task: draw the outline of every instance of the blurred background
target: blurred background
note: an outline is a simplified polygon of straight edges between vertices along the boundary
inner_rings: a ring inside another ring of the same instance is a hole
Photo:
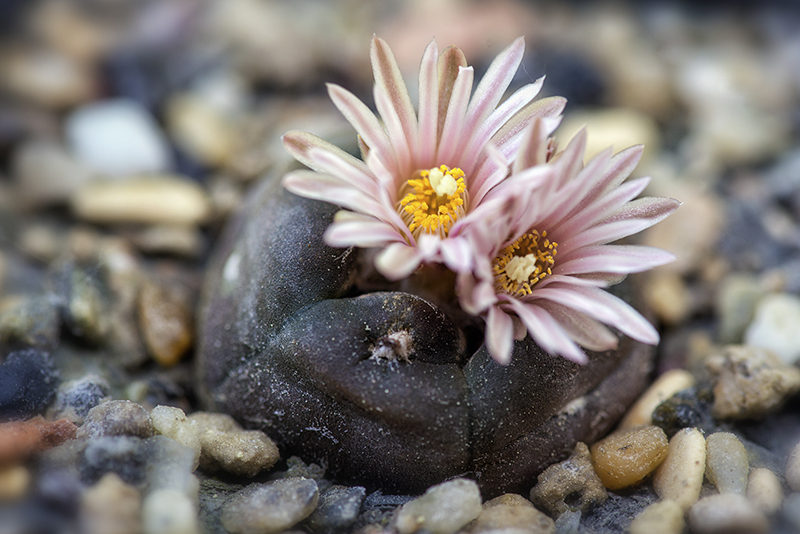
[[[648,193],[676,197],[684,203],[677,213],[644,236],[643,241],[676,252],[678,261],[651,274],[644,295],[664,331],[661,368],[681,366],[716,342],[781,343],[787,359],[800,357],[797,325],[800,321],[800,172],[800,9],[796,1],[746,1],[538,2],[518,0],[424,0],[371,2],[354,0],[4,0],[0,2],[0,341],[10,347],[32,333],[19,326],[19,312],[48,290],[70,300],[77,292],[64,272],[103,273],[105,282],[96,308],[128,326],[127,333],[97,317],[82,326],[75,317],[65,319],[70,335],[114,348],[112,357],[126,370],[155,362],[158,370],[173,368],[191,350],[194,306],[205,260],[221,227],[258,177],[289,162],[279,139],[289,129],[306,129],[339,144],[352,142],[353,133],[327,99],[324,82],[341,83],[371,104],[370,39],[375,33],[389,42],[414,93],[420,55],[431,38],[461,47],[479,77],[496,53],[523,34],[528,48],[514,83],[518,86],[546,74],[545,94],[565,96],[569,101],[558,138],[563,145],[579,127],[588,126],[591,151],[645,144],[645,156],[634,174],[654,177]],[[172,385],[126,392],[127,398],[161,395],[191,403],[191,371],[172,373]],[[165,340],[147,338],[160,306],[175,306],[183,317]],[[127,295],[123,289],[126,280],[154,284],[161,292]],[[59,328],[40,324],[42,344],[58,345]],[[759,324],[756,310],[776,294],[763,320]]]

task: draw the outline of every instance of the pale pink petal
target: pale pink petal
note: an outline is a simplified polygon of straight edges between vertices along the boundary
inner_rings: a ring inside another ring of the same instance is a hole
[[[496,307],[491,307],[488,312],[486,320],[485,340],[486,346],[492,358],[502,365],[506,365],[510,363],[513,346],[513,333],[514,327],[511,318],[504,312]]]
[[[617,317],[616,321],[608,323],[615,327],[630,337],[645,343],[654,345],[658,343],[659,339],[658,331],[638,312],[625,302],[617,297],[600,288],[576,288],[576,291],[585,293],[587,296],[596,300],[598,304],[604,306],[614,313]]]
[[[407,174],[409,161],[401,159],[406,157],[405,153],[401,154],[396,143],[401,139],[405,140],[407,148],[416,146],[417,125],[416,114],[401,73],[389,46],[381,39],[374,36],[370,52],[375,82],[376,93],[382,96],[376,99],[376,106],[385,122],[397,154],[400,171]]]
[[[561,121],[556,119],[536,118],[526,130],[521,141],[520,148],[514,161],[513,174],[518,174],[531,167],[545,163],[548,141],[549,136],[555,128],[549,129],[554,121],[556,126]]]
[[[460,273],[457,277],[457,283],[456,287],[460,305],[463,310],[472,315],[478,316],[488,309],[498,301],[497,296],[491,283],[477,279],[469,273]]]
[[[557,262],[552,272],[559,274],[577,274],[594,272],[625,273],[641,272],[674,261],[675,257],[673,253],[650,247],[631,245],[600,245],[584,247],[576,250]]]
[[[586,349],[594,351],[604,351],[613,349],[617,347],[619,340],[617,336],[599,322],[582,313],[577,313],[571,309],[552,302],[539,302],[539,306],[546,310],[562,327],[575,342]]]
[[[508,299],[508,304],[526,326],[531,337],[546,351],[552,354],[560,355],[578,363],[586,363],[588,360],[585,354],[571,339],[555,319],[543,309],[534,305],[527,305],[513,299]]]
[[[311,171],[300,170],[292,172],[284,176],[282,183],[285,188],[295,194],[303,197],[332,203],[360,213],[371,214],[378,216],[386,211],[384,207],[371,198],[352,186],[343,182],[336,177]]]
[[[457,151],[462,134],[464,119],[472,87],[474,73],[472,67],[460,68],[452,92],[440,140],[436,159],[443,164],[454,167],[461,163],[453,159],[457,156]]]
[[[296,131],[290,131],[282,137],[283,144],[286,150],[296,159],[301,163],[319,172],[327,172],[322,169],[315,168],[313,163],[308,156],[309,151],[313,149],[320,149],[325,150],[344,161],[353,167],[359,169],[363,172],[368,173],[369,169],[364,162],[358,159],[336,146],[308,132]]]
[[[307,154],[308,160],[323,171],[317,171],[335,176],[344,182],[358,189],[374,198],[378,198],[378,193],[379,187],[374,176],[362,170],[362,168],[353,166],[348,162],[331,153],[326,150],[319,148],[311,148]]]
[[[397,229],[384,222],[374,219],[370,222],[364,221],[345,221],[332,223],[325,232],[324,237],[326,243],[331,246],[340,248],[354,246],[365,248],[380,246],[393,242],[405,242]]]
[[[363,102],[350,92],[335,84],[327,84],[328,92],[332,101],[360,136],[360,140],[364,142],[372,153],[380,160],[385,168],[397,173],[397,163],[394,151],[383,127],[378,119]]]
[[[437,66],[438,76],[438,106],[437,145],[439,139],[441,139],[443,129],[452,94],[461,67],[467,67],[467,61],[462,51],[458,47],[450,46],[443,50],[439,58]]]
[[[378,271],[384,276],[390,280],[399,280],[407,277],[415,271],[422,261],[422,257],[417,248],[408,245],[404,243],[393,243],[384,248],[377,256],[375,261],[375,265]]]
[[[455,272],[464,272],[472,269],[472,259],[474,252],[469,241],[465,238],[450,238],[442,241],[440,245],[441,255],[443,263],[451,270]]]
[[[418,119],[419,125],[418,148],[418,165],[422,168],[430,168],[435,164],[434,160],[437,148],[438,112],[438,99],[439,95],[437,74],[438,48],[434,39],[426,48],[422,58],[419,74],[419,115]]]
[[[522,300],[527,303],[534,303],[541,299],[553,302],[572,309],[578,312],[583,313],[600,321],[607,323],[614,320],[615,316],[609,312],[606,308],[597,305],[596,301],[582,293],[575,290],[575,287],[568,285],[553,284],[544,288],[537,288],[532,294],[525,297]]]
[[[536,284],[537,290],[542,289],[551,284],[563,284],[583,286],[594,287],[606,287],[610,285],[608,279],[604,277],[592,278],[594,277],[581,277],[557,274],[553,274],[547,276]],[[620,282],[624,277],[621,279],[615,273],[614,283]]]
[[[390,96],[377,85],[376,85],[373,92],[376,107],[384,122],[388,135],[397,163],[397,170],[391,173],[397,178],[410,175],[412,162],[411,161],[412,154],[411,151],[412,146],[409,138],[405,136],[405,132],[401,125],[401,119],[391,100]]]

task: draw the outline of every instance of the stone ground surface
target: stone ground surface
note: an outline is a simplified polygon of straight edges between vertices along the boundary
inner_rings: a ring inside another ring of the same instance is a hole
[[[510,529],[522,532],[795,532],[800,530],[800,370],[800,150],[800,11],[785,2],[524,2],[520,0],[358,3],[349,0],[292,2],[181,0],[138,2],[83,0],[10,1],[3,3],[0,31],[0,532],[33,532],[428,532],[443,534]],[[370,102],[369,40],[375,33],[388,41],[410,83],[423,48],[434,35],[440,45],[457,44],[480,74],[494,54],[521,34],[529,47],[515,85],[546,74],[545,91],[570,101],[557,137],[563,141],[588,124],[590,151],[645,143],[645,156],[633,176],[653,176],[648,193],[682,199],[680,211],[641,237],[645,243],[674,251],[678,261],[643,277],[643,297],[662,333],[655,385],[627,415],[619,431],[599,443],[583,445],[544,472],[529,491],[488,500],[465,478],[432,487],[422,496],[400,496],[326,479],[324,467],[283,454],[267,436],[220,414],[202,412],[194,388],[195,312],[206,260],[225,223],[261,175],[288,164],[279,136],[290,129],[306,129],[343,146],[353,135],[326,97],[323,82],[339,82]]]

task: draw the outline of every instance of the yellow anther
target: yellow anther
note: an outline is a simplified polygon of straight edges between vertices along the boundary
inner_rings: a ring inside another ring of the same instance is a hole
[[[467,195],[463,171],[458,168],[449,169],[445,164],[431,169],[419,171],[419,176],[408,180],[401,191],[404,195],[398,204],[398,212],[416,238],[423,231],[429,234],[437,234],[441,237],[446,237],[453,223],[464,214]]]
[[[529,232],[504,248],[493,262],[493,268],[496,288],[510,294],[520,297],[530,294],[534,285],[551,274],[557,252],[557,243],[545,238],[547,231],[540,232],[532,228]],[[543,237],[544,241],[540,242]]]

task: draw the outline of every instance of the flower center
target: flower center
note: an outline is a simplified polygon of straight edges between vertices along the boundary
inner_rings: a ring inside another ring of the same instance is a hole
[[[549,240],[545,230],[540,234],[537,229],[532,230],[503,249],[493,262],[496,289],[520,297],[530,294],[534,285],[547,276],[552,274],[558,244]]]
[[[445,164],[440,167],[419,171],[419,176],[408,180],[401,191],[404,195],[398,206],[398,210],[414,236],[418,237],[423,231],[429,234],[437,234],[442,238],[446,237],[453,223],[464,214],[467,195],[464,179],[464,172],[458,168],[449,169]]]

